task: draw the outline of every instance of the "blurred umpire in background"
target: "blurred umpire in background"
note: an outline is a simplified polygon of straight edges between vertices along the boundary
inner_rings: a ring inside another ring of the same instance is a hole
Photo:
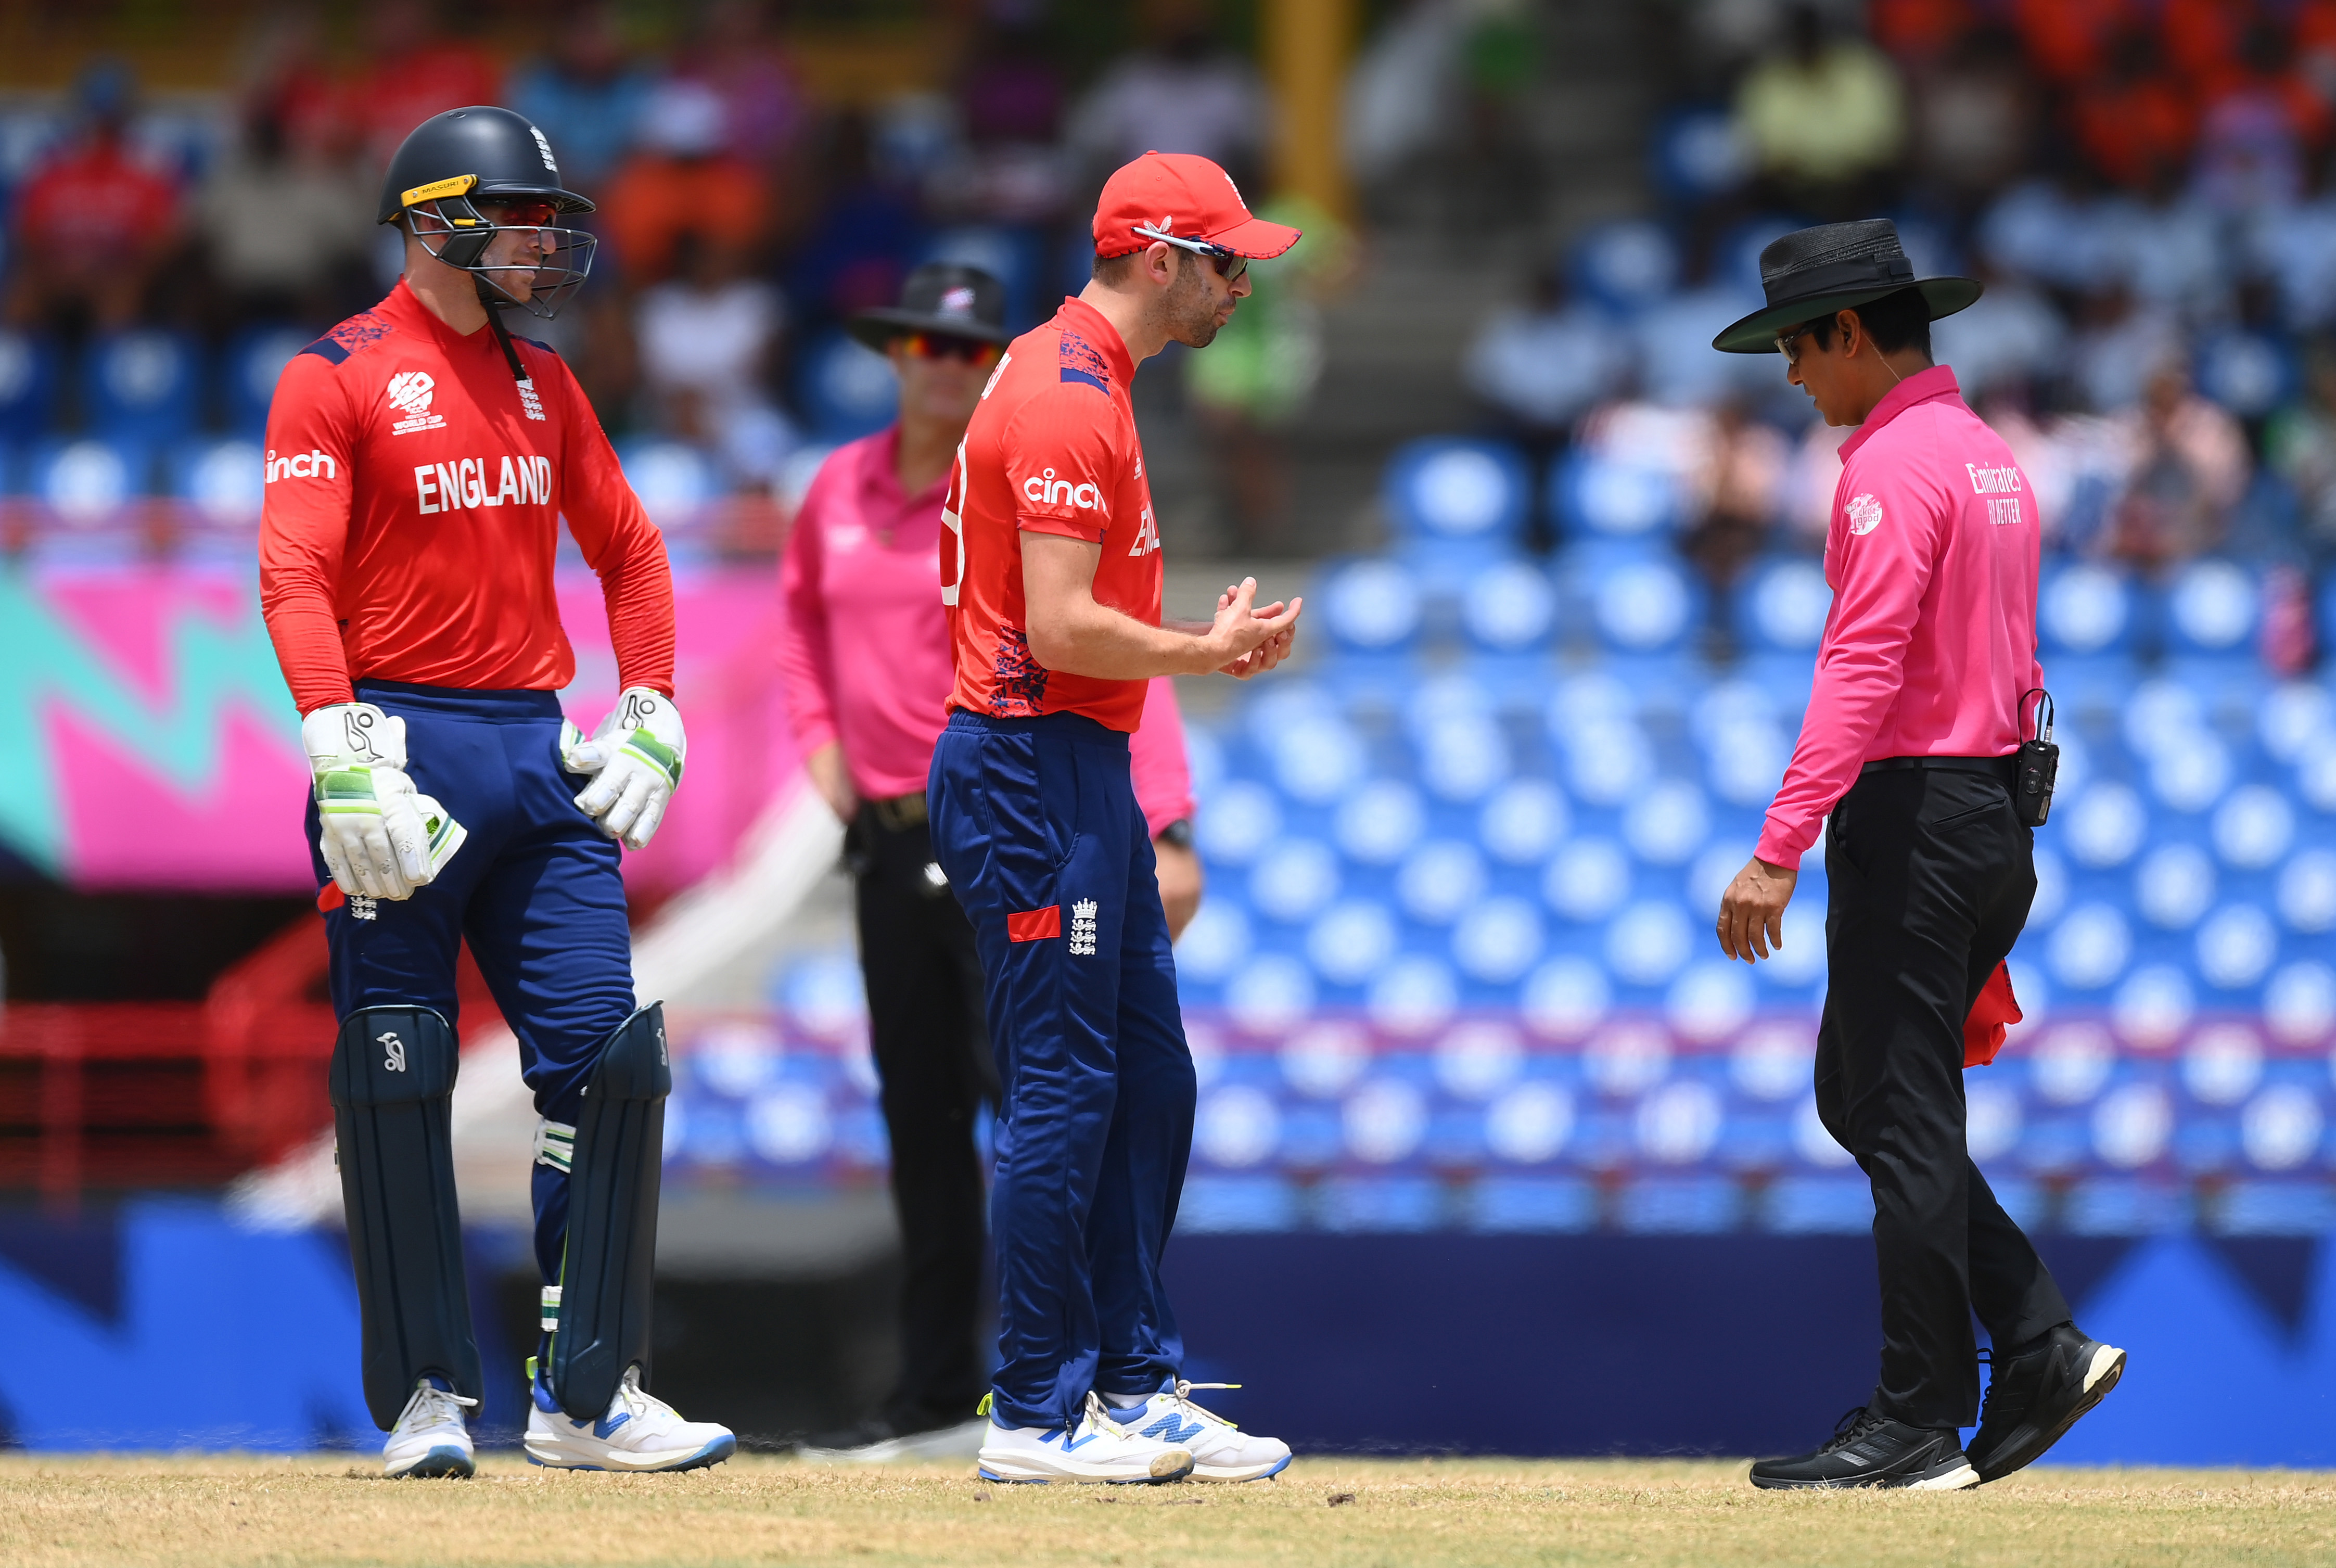
[[[1759,1487],[1908,1486],[1955,1490],[2009,1475],[2039,1456],[2115,1385],[2125,1353],[2081,1335],[2060,1290],[1966,1153],[1965,1029],[1984,993],[2010,1003],[2000,968],[2024,924],[2035,889],[2030,824],[2042,815],[2015,781],[2027,702],[2043,682],[2034,647],[2039,528],[2035,497],[2008,448],[1963,403],[1952,369],[1932,363],[1929,322],[1978,298],[1975,280],[1916,278],[1890,221],[1866,220],[1806,229],[1776,240],[1760,258],[1767,306],[1719,333],[1713,346],[1730,353],[1783,352],[1788,381],[1805,389],[1827,424],[1850,426],[1827,536],[1825,573],[1835,593],[1801,735],[1756,851],[1723,896],[1717,933],[1726,952],[1752,963],[1776,946],[1802,853],[1825,830],[1829,982],[1815,1057],[1815,1100],[1825,1125],[1872,1182],[1883,1333],[1880,1381],[1814,1454],[1753,1466]],[[1979,1412],[1974,1309],[1993,1346],[1986,1409],[1967,1455],[1959,1433]]]
[[[854,1428],[814,1437],[810,1456],[872,1460],[973,1456],[988,1424],[973,1414],[989,1381],[981,1330],[988,1197],[975,1119],[999,1098],[973,931],[934,860],[926,814],[926,780],[953,677],[953,657],[935,570],[949,472],[974,409],[1007,340],[1003,285],[979,269],[934,262],[910,274],[897,307],[863,312],[850,324],[856,337],[889,356],[900,384],[897,422],[831,454],[804,497],[784,554],[780,660],[793,723],[814,785],[847,828],[846,843],[904,1254],[900,1378],[880,1412]],[[1153,681],[1130,755],[1135,790],[1153,838],[1171,931],[1179,931],[1198,907],[1202,882],[1190,833],[1192,803],[1181,723],[1171,681]]]

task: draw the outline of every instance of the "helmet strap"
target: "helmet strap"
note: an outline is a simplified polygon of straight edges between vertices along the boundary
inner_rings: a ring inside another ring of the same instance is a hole
[[[481,275],[475,279],[481,303],[486,309],[489,323],[516,381],[524,385],[531,381],[517,354],[514,343],[502,317],[502,307],[511,302],[509,296]]]

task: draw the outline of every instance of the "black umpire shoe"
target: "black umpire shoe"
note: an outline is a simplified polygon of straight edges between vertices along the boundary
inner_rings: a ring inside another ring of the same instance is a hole
[[[1970,1459],[1982,1482],[1990,1482],[2015,1472],[2040,1456],[2117,1384],[2127,1359],[2124,1350],[2090,1339],[2072,1325],[2065,1324],[2051,1330],[2032,1349],[1993,1363],[1979,1427],[1970,1448]]]
[[[1772,1489],[1879,1487],[1953,1491],[1978,1485],[1980,1477],[1966,1458],[1957,1428],[1919,1428],[1861,1407],[1844,1414],[1830,1440],[1814,1453],[1793,1458],[1756,1461],[1748,1476],[1754,1486]]]

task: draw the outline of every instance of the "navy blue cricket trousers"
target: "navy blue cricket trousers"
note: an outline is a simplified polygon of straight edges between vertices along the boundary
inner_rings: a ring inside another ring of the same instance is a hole
[[[1183,1348],[1158,1272],[1188,1164],[1196,1092],[1150,837],[1131,785],[1127,736],[1077,714],[999,720],[957,711],[936,745],[928,784],[934,852],[974,927],[987,989],[987,1014],[1003,1093],[992,1209],[1002,1305],[992,1416],[1002,1426],[1061,1427],[1075,1421],[1088,1392],[1151,1393],[1177,1373]]]
[[[404,901],[380,901],[365,920],[350,901],[326,913],[331,998],[337,1016],[381,1004],[435,1008],[459,1028],[455,965],[465,937],[492,994],[519,1041],[521,1071],[540,1115],[573,1126],[603,1043],[634,1009],[629,929],[618,848],[573,803],[589,780],[563,770],[558,755],[562,714],[554,693],[530,690],[472,690],[359,680],[355,696],[405,721],[410,777],[467,829],[468,840],[433,881]],[[569,1181],[540,1163],[532,1168],[536,1254],[546,1283],[558,1282],[565,1242]],[[307,817],[312,861],[320,889],[332,881],[317,852],[317,813],[312,800]]]

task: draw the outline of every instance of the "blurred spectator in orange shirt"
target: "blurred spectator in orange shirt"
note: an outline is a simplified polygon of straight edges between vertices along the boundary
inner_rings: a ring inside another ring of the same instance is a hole
[[[2117,34],[2143,22],[2141,8],[2134,0],[2014,0],[2013,22],[2037,67],[2045,76],[2066,86],[2095,76],[2107,61],[2111,43]]]
[[[722,97],[705,83],[676,78],[654,90],[640,113],[638,151],[622,167],[602,204],[604,229],[628,282],[636,287],[668,277],[676,267],[676,240],[685,233],[699,233],[751,258],[766,235],[769,209],[767,185],[756,168],[728,151],[727,109]]]
[[[91,325],[102,330],[118,329],[137,318],[151,285],[180,236],[180,195],[171,178],[138,161],[126,143],[135,83],[126,67],[108,61],[85,70],[74,90],[78,133],[36,169],[20,192],[14,229],[19,258],[9,315],[22,325],[52,319],[60,313],[84,313]]]
[[[2163,69],[2155,35],[2136,26],[2121,33],[2111,46],[2107,73],[2080,92],[2071,109],[2072,128],[2088,157],[2111,180],[2132,189],[2160,184],[2186,162],[2196,124],[2195,106],[2180,82]]]
[[[2159,24],[2167,61],[2203,89],[2237,66],[2245,35],[2253,26],[2265,20],[2253,0],[2163,0]]]
[[[1940,59],[1954,48],[1980,19],[1971,0],[1874,0],[1868,8],[1867,24],[1874,41],[1903,63],[1919,67]]]
[[[475,47],[445,35],[429,0],[375,0],[366,10],[365,69],[347,84],[344,108],[374,169],[384,167],[398,145],[421,122],[451,108],[501,102],[501,73],[490,58]]]

